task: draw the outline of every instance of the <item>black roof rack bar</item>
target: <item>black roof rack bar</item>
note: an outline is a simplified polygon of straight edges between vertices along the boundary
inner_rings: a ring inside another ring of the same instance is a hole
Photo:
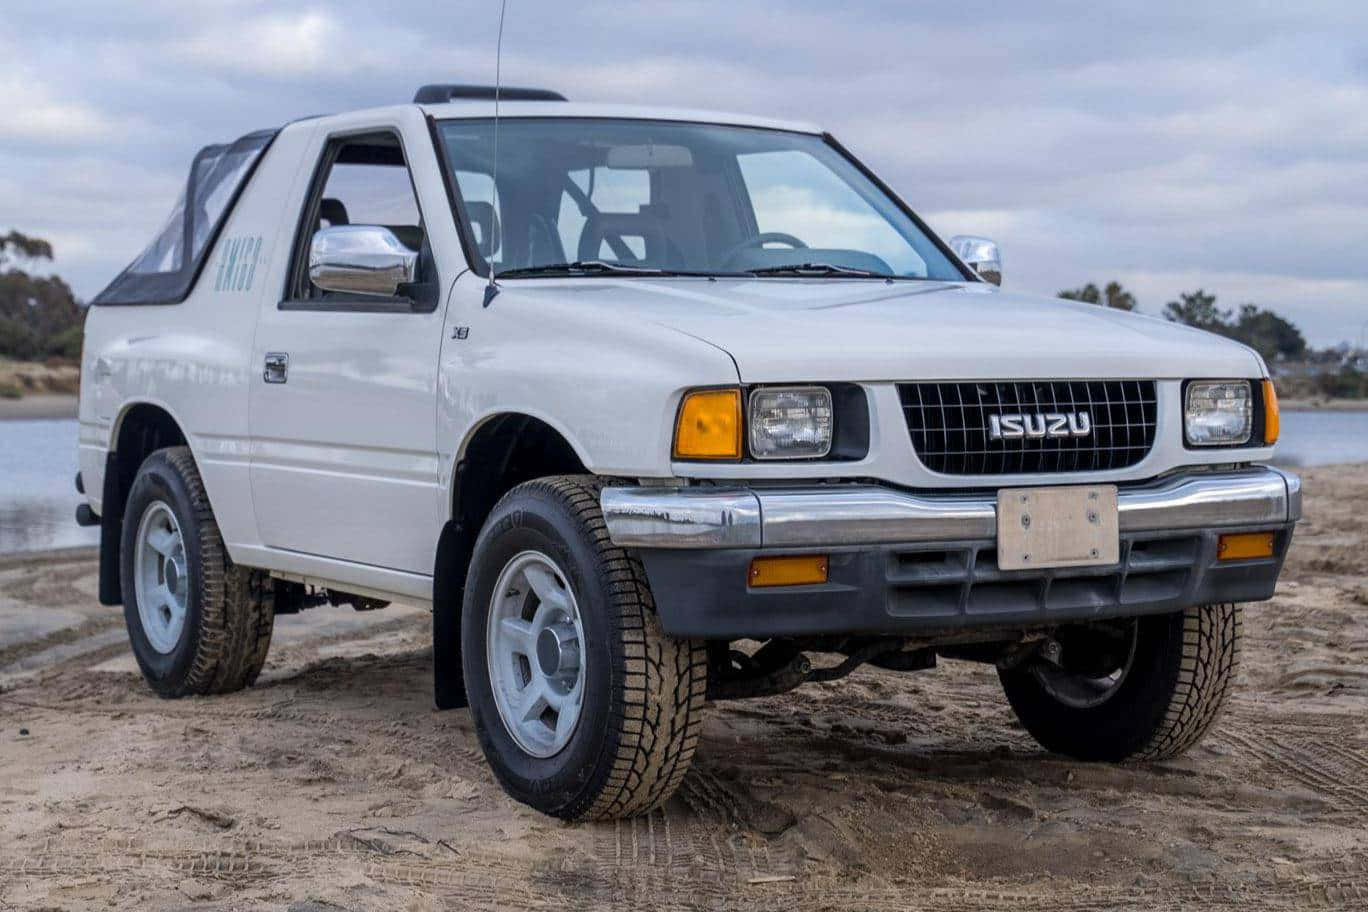
[[[495,87],[482,85],[444,84],[429,84],[419,88],[412,101],[417,104],[436,104],[459,100],[486,100],[491,101],[495,99]],[[504,86],[498,90],[500,99],[510,101],[567,101],[566,97],[558,92],[545,89]]]

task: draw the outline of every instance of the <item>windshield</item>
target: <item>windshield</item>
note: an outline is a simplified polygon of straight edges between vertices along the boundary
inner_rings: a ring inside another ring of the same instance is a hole
[[[498,188],[493,187],[493,120],[450,120],[439,124],[445,160],[463,204],[466,227],[485,275],[490,261],[498,275],[723,274],[828,277],[866,276],[964,281],[964,275],[921,228],[852,163],[819,136],[784,131],[678,122],[571,118],[503,119],[499,129]]]

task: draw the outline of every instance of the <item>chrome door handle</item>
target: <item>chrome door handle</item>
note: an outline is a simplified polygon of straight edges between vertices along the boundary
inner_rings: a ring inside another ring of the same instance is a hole
[[[265,354],[265,366],[263,378],[266,383],[284,384],[287,380],[289,357],[287,353],[273,352]]]

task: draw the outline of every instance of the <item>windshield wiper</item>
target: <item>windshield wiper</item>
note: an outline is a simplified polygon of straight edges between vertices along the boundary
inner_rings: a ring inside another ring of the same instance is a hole
[[[504,270],[496,273],[496,278],[508,278],[565,275],[668,275],[672,273],[662,269],[614,263],[598,260],[545,264]]]
[[[756,276],[782,276],[786,275],[803,276],[849,276],[888,279],[894,276],[873,271],[818,262],[780,265],[747,269],[743,272]]]

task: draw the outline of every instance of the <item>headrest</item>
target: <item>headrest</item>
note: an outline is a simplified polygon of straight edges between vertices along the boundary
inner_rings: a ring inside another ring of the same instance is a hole
[[[349,224],[348,214],[344,205],[341,201],[335,198],[325,198],[320,201],[319,214],[320,221],[326,221],[331,226],[343,226]]]

